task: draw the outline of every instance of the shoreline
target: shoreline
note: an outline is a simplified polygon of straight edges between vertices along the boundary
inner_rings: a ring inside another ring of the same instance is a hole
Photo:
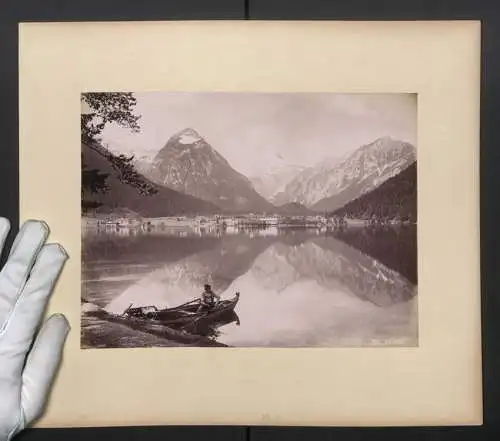
[[[95,305],[84,302],[82,303],[80,349],[100,349],[105,348],[112,349],[116,348],[149,347],[226,347],[228,346],[203,336],[175,330],[157,323],[150,323],[136,319],[117,316],[108,313],[103,309]],[[84,310],[85,306],[91,309]]]
[[[201,216],[140,217],[121,216],[117,214],[103,215],[96,216],[81,215],[82,228],[105,228],[152,229],[216,229],[260,229],[275,228],[279,229],[294,228],[302,228],[317,229],[326,228],[336,229],[350,227],[395,227],[416,226],[418,222],[403,221],[396,219],[383,219],[341,218],[318,216],[276,216],[270,217],[250,215],[246,217],[225,217],[219,214],[213,217]]]

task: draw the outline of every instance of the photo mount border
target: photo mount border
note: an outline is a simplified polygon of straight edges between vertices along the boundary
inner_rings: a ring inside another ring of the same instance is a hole
[[[496,11],[494,2],[477,3],[470,0],[444,1],[430,3],[413,0],[404,3],[393,0],[385,1],[383,9],[369,0],[333,4],[314,0],[303,2],[286,2],[282,0],[251,0],[245,3],[250,19],[271,20],[474,20],[481,20],[481,118],[480,183],[481,273],[484,425],[475,427],[411,428],[272,428],[248,427],[223,435],[214,427],[200,428],[178,427],[84,429],[36,429],[26,431],[19,439],[35,440],[45,436],[52,440],[65,439],[75,431],[82,439],[113,435],[135,438],[136,433],[141,440],[160,439],[167,435],[193,439],[209,433],[222,439],[272,440],[277,439],[304,439],[367,440],[378,434],[383,434],[387,440],[398,440],[405,435],[409,440],[418,439],[471,440],[489,440],[500,431],[500,342],[497,337],[500,333],[500,325],[496,319],[500,310],[500,300],[494,291],[500,284],[497,253],[500,243],[500,236],[495,232],[499,223],[500,203],[495,193],[486,189],[499,187],[500,177],[497,171],[500,161],[500,154],[496,116],[500,95],[500,14]],[[242,19],[244,8],[238,8],[226,13],[235,2],[223,1],[217,3],[226,5],[225,13],[208,12],[204,0],[183,2],[183,9],[179,12],[179,2],[170,1],[162,4],[146,0],[138,4],[130,0],[101,2],[90,0],[81,7],[75,2],[72,10],[64,9],[54,1],[41,3],[34,1],[4,1],[0,29],[0,52],[3,56],[0,71],[3,110],[0,126],[4,139],[3,157],[0,163],[0,200],[1,214],[12,221],[12,230],[6,245],[11,244],[19,223],[19,179],[18,60],[18,23],[24,21],[104,21],[178,19]]]

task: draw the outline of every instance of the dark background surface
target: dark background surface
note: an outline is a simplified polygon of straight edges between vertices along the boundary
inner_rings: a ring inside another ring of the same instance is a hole
[[[19,222],[18,155],[18,109],[17,24],[22,21],[189,20],[235,19],[280,20],[430,20],[473,19],[482,21],[481,158],[481,241],[484,379],[484,425],[479,427],[421,428],[294,428],[250,427],[179,427],[64,429],[39,429],[27,430],[15,439],[22,441],[46,441],[129,440],[154,441],[162,439],[177,440],[217,439],[221,441],[328,440],[362,441],[380,437],[388,441],[405,439],[410,440],[500,440],[500,328],[499,324],[500,306],[496,287],[500,285],[500,264],[497,254],[500,236],[495,234],[499,219],[500,198],[498,197],[500,161],[500,145],[497,127],[500,99],[500,14],[497,2],[472,0],[384,0],[246,0],[88,0],[84,2],[55,0],[3,0],[0,4],[0,131],[1,135],[0,184],[0,216],[8,217],[13,225],[12,240]]]

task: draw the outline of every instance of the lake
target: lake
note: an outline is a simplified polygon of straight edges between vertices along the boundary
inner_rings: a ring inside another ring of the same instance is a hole
[[[418,346],[417,261],[416,227],[408,225],[380,228],[347,228],[343,230],[324,231],[319,229],[287,228],[204,230],[174,229],[139,231],[128,229],[84,230],[82,234],[82,298],[110,312],[120,313],[131,305],[166,307],[176,306],[200,296],[205,283],[211,284],[215,292],[228,300],[238,291],[242,294],[235,310],[237,319],[214,330],[214,338],[225,345],[240,347],[349,347],[372,346]],[[86,346],[106,347],[107,331],[102,328],[98,341],[84,342]],[[141,346],[141,339],[137,336],[134,346]]]

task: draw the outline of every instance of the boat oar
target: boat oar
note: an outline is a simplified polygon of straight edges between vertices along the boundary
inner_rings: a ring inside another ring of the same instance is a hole
[[[180,309],[181,308],[200,301],[198,300],[200,299],[194,299],[190,301],[180,305],[176,306],[177,307],[167,308],[171,311],[172,310]]]

